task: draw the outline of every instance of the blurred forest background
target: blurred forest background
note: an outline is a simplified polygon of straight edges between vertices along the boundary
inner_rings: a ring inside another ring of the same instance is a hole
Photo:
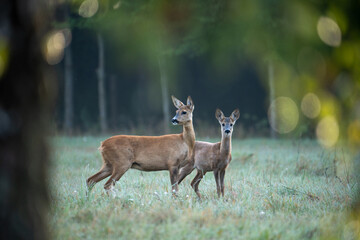
[[[340,138],[349,139],[355,143],[360,143],[360,103],[359,99],[360,81],[360,47],[359,16],[360,2],[355,0],[336,1],[332,0],[284,1],[277,0],[207,1],[171,1],[159,0],[145,1],[123,0],[53,0],[48,3],[55,11],[54,31],[49,34],[45,49],[48,63],[55,65],[59,76],[59,92],[56,113],[56,126],[59,131],[72,134],[84,133],[159,134],[178,132],[178,128],[170,127],[170,122],[175,110],[170,101],[171,94],[183,100],[190,94],[195,102],[194,123],[198,136],[218,136],[218,128],[213,114],[218,106],[228,115],[234,108],[240,108],[241,116],[235,137],[265,136],[317,137],[324,146],[333,146]]]

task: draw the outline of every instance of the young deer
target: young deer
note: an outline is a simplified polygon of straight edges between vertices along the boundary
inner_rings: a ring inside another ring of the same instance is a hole
[[[195,142],[195,150],[194,163],[192,164],[189,162],[187,165],[180,169],[180,172],[178,182],[179,183],[189,174],[196,168],[197,170],[197,174],[192,181],[191,185],[194,190],[199,198],[201,198],[201,194],[199,193],[198,186],[203,176],[209,171],[213,171],[217,187],[217,193],[220,198],[220,193],[224,198],[224,181],[225,171],[231,160],[231,141],[233,126],[240,115],[239,109],[234,110],[230,116],[226,118],[221,110],[217,109],[215,115],[219,122],[221,126],[222,135],[221,142],[213,143],[198,141]]]
[[[177,109],[176,114],[172,120],[173,125],[183,125],[183,132],[180,134],[172,134],[160,136],[143,136],[121,135],[111,137],[102,142],[99,148],[102,155],[103,164],[99,172],[87,179],[87,184],[89,191],[98,182],[111,175],[110,179],[105,183],[104,188],[108,194],[114,193],[113,189],[116,182],[122,177],[125,172],[131,168],[144,171],[153,171],[168,170],[170,173],[170,178],[173,192],[178,190],[177,181],[180,164],[185,165],[187,160],[193,162],[194,155],[195,135],[192,120],[192,114],[194,107],[191,97],[188,97],[186,105],[172,95],[173,103]]]

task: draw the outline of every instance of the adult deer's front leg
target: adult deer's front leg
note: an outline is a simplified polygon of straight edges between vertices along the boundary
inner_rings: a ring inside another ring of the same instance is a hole
[[[187,176],[193,171],[194,167],[192,161],[191,163],[187,163],[184,167],[180,169],[180,171],[177,183],[180,184],[185,177]]]
[[[172,191],[174,195],[178,190],[178,184],[177,182],[179,170],[178,167],[173,167],[169,169],[170,173],[170,179],[172,187]]]

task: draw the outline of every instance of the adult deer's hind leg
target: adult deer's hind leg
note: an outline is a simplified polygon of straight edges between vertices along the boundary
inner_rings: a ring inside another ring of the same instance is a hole
[[[123,162],[116,165],[113,165],[113,171],[111,176],[107,182],[105,183],[104,188],[106,191],[108,195],[114,194],[115,196],[115,193],[113,189],[115,185],[115,184],[123,175],[131,166],[130,160],[126,162]]]
[[[99,172],[93,175],[86,180],[88,191],[90,192],[94,185],[98,182],[111,175],[112,171],[112,169],[111,165],[103,164]]]

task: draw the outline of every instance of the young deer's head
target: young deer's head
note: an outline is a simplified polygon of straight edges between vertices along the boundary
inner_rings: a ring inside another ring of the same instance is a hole
[[[174,104],[174,105],[178,110],[176,111],[176,115],[173,117],[172,122],[175,125],[183,125],[187,123],[188,122],[192,121],[192,113],[194,109],[194,105],[192,100],[190,96],[187,99],[187,103],[186,105],[184,104],[179,100],[173,96],[172,95],[172,100]]]
[[[225,133],[225,136],[231,136],[233,129],[233,127],[237,119],[239,118],[240,114],[239,109],[235,109],[230,116],[231,117],[225,117],[223,113],[220,109],[216,109],[215,117],[216,117],[219,122],[219,123],[221,126],[221,130],[224,135]]]

